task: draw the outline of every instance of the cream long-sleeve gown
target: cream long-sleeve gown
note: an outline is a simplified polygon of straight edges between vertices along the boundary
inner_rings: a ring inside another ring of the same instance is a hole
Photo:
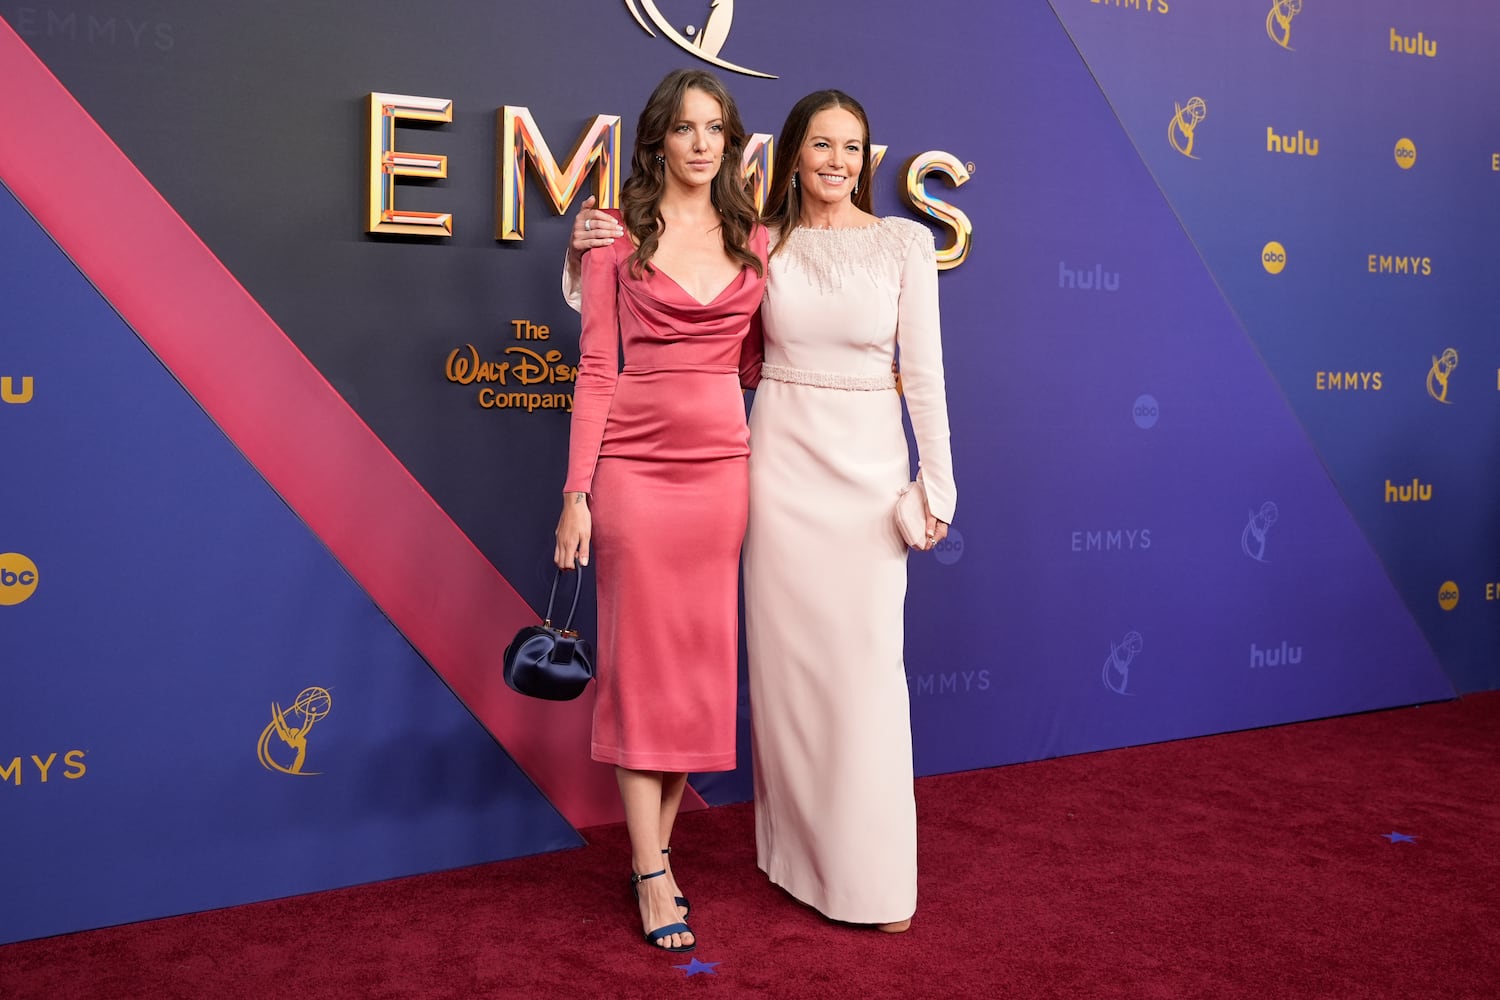
[[[833,919],[858,923],[893,923],[913,915],[916,902],[916,827],[909,703],[903,657],[903,618],[907,550],[893,521],[895,498],[912,474],[891,363],[899,345],[901,378],[932,514],[951,523],[955,502],[940,340],[936,266],[931,233],[917,222],[889,217],[864,229],[796,229],[772,259],[762,314],[766,355],[751,413],[750,516],[744,559],[758,863],[772,881]]]
[[[916,222],[890,217],[863,229],[795,230],[771,262],[762,314],[765,357],[750,420],[750,511],[744,558],[758,864],[776,884],[833,919],[857,923],[894,923],[914,914],[916,898],[916,828],[909,704],[903,658],[907,550],[894,526],[893,505],[912,471],[890,364],[899,345],[901,378],[932,514],[950,523],[956,505],[940,341],[937,274],[931,233]],[[564,269],[563,292],[577,306],[577,274]]]

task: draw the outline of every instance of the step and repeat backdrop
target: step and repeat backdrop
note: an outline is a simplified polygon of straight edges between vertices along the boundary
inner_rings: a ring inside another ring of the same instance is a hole
[[[959,510],[948,542],[911,560],[908,677],[920,773],[966,769],[1428,701],[1500,686],[1500,518],[1496,516],[1500,289],[1487,272],[1500,243],[1500,20],[1461,0],[1093,0],[832,4],[572,0],[542,4],[0,0],[0,655],[6,694],[0,701],[0,943],[562,848],[619,814],[610,770],[587,761],[588,703],[528,704],[500,682],[500,649],[545,604],[578,352],[578,325],[557,280],[572,213],[584,197],[616,198],[642,101],[669,68],[705,65],[728,83],[755,138],[742,169],[763,193],[778,128],[798,96],[831,85],[858,96],[874,119],[877,211],[926,222],[937,239]],[[749,798],[747,725],[738,771],[694,777],[692,807]]]

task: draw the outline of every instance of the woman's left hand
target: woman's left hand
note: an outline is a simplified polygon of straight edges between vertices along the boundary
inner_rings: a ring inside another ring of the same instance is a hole
[[[928,513],[926,520],[926,541],[922,551],[931,551],[936,545],[947,537],[949,525]]]
[[[611,245],[617,237],[624,236],[624,229],[612,217],[596,207],[596,198],[591,194],[583,202],[575,218],[568,250],[570,257],[581,260],[581,255],[589,249]]]

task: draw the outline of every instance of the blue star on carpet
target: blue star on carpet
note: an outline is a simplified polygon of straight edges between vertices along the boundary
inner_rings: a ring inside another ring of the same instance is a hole
[[[687,965],[677,965],[672,967],[684,971],[686,976],[690,977],[700,973],[704,973],[716,975],[715,967],[722,963],[716,962],[701,962],[694,956]]]
[[[1416,837],[1396,832],[1390,832],[1392,833],[1380,835],[1388,839],[1392,844],[1401,843],[1416,843]]]

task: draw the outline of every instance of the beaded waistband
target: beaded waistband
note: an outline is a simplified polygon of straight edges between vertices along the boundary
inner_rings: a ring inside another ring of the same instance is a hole
[[[761,378],[788,383],[826,388],[857,391],[873,391],[894,389],[896,385],[895,373],[889,372],[878,375],[856,375],[811,371],[767,363],[762,365]]]

